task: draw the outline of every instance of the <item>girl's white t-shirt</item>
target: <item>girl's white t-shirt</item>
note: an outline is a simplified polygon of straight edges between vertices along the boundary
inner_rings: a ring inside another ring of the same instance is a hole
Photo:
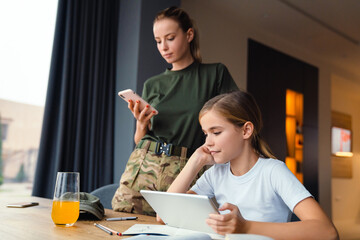
[[[284,162],[274,159],[269,159],[259,158],[255,165],[245,174],[241,176],[234,176],[231,172],[230,167],[230,163],[222,164],[216,164],[207,170],[198,180],[191,190],[200,195],[206,195],[210,197],[215,197],[220,206],[227,202],[236,205],[239,209],[242,215],[246,220],[268,222],[286,222],[290,221],[292,211],[297,204],[304,199],[312,196],[287,167]]]

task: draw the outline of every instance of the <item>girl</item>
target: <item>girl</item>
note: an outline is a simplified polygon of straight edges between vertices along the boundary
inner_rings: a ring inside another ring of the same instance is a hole
[[[220,206],[219,211],[224,211],[223,214],[211,214],[207,220],[207,224],[220,234],[235,233],[248,233],[264,235],[277,239],[337,239],[338,235],[334,226],[311,195],[289,170],[283,162],[275,159],[269,148],[259,135],[262,125],[260,110],[252,96],[245,92],[237,91],[232,93],[220,95],[208,101],[200,111],[199,120],[206,138],[205,144],[197,149],[188,161],[184,168],[169,188],[168,192],[188,193],[205,195],[215,197]],[[189,191],[189,186],[202,166],[216,164],[205,172]],[[292,210],[301,221],[295,222],[289,222],[291,215]]]
[[[128,106],[136,119],[136,129],[134,140],[137,146],[131,155],[120,181],[120,186],[113,197],[112,205],[114,210],[144,214],[155,215],[155,213],[143,198],[139,192],[142,189],[166,191],[195,149],[202,145],[203,141],[202,131],[197,119],[199,111],[205,102],[216,95],[238,89],[227,69],[223,64],[202,64],[199,47],[199,36],[193,22],[185,11],[176,7],[171,7],[158,13],[154,20],[153,29],[154,37],[159,51],[162,56],[173,67],[164,72],[147,80],[144,86],[142,97],[158,110],[159,114],[152,113],[146,116],[146,109],[139,111],[138,103],[129,102]]]

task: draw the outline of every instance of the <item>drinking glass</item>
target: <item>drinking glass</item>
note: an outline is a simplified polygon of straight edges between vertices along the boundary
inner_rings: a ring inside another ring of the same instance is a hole
[[[53,200],[52,211],[51,216],[53,221],[56,225],[60,225],[68,227],[73,226],[77,220],[79,216],[79,209],[80,205],[79,198],[79,172],[58,172],[56,182]]]

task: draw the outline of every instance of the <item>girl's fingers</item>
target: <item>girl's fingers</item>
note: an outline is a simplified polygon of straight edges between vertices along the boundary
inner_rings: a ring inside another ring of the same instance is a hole
[[[209,219],[216,221],[220,221],[224,222],[228,221],[232,218],[231,214],[209,214]]]
[[[206,222],[216,233],[224,235],[231,232],[231,228],[229,227],[227,223],[214,220],[210,219],[207,219]]]
[[[228,224],[224,221],[220,221],[213,218],[208,218],[206,221],[206,222],[208,225],[219,226],[225,226]]]
[[[161,218],[157,215],[156,214],[156,218],[157,222],[162,223],[160,224],[165,224]]]
[[[236,211],[238,211],[238,207],[235,205],[228,203],[224,203],[219,209],[219,211],[230,210],[231,212]]]

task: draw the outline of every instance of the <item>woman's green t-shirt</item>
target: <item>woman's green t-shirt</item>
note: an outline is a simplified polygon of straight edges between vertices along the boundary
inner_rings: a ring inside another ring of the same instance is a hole
[[[152,118],[151,130],[142,138],[157,141],[171,143],[175,145],[189,148],[194,150],[204,143],[204,135],[198,120],[198,114],[205,102],[215,96],[238,89],[225,65],[220,63],[210,64],[204,64],[195,62],[183,70],[175,71],[167,70],[163,73],[155,76],[145,81],[142,97],[158,110],[159,114]]]

